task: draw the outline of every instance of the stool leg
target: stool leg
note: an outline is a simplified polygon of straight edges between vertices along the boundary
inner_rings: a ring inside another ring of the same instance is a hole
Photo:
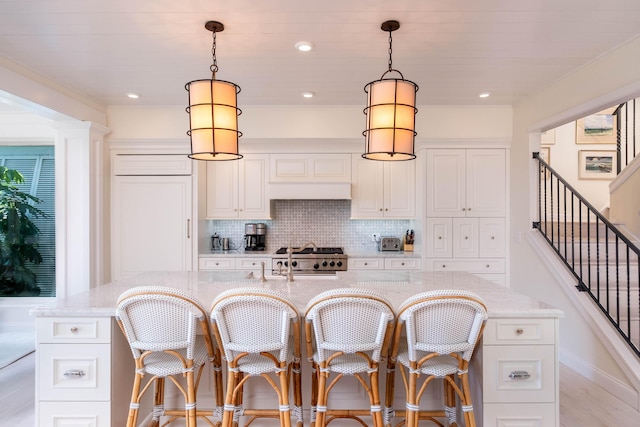
[[[237,383],[239,374],[237,372],[233,372],[229,370],[227,373],[227,389],[225,399],[223,417],[222,423],[222,427],[232,427],[234,416],[235,403],[234,400],[234,389]]]
[[[279,378],[280,382],[280,397],[279,401],[280,405],[280,423],[281,427],[291,427],[291,416],[289,404],[289,379],[287,375],[287,371],[281,367],[281,370],[276,374]]]
[[[381,408],[380,402],[379,383],[379,376],[378,369],[377,365],[375,371],[371,372],[369,376],[370,380],[371,396],[371,400],[372,416],[374,427],[383,427],[384,423]]]
[[[186,398],[185,407],[187,414],[187,423],[188,427],[196,427],[197,423],[196,410],[196,402],[195,383],[194,374],[193,370],[189,370],[186,375],[187,383],[187,394]]]
[[[395,373],[395,362],[389,357],[387,361],[387,372],[386,376],[385,397],[385,406],[384,423],[385,427],[391,427],[391,418],[393,417],[394,411],[393,407],[394,403]]]
[[[454,381],[454,375],[448,375],[449,380],[443,378],[444,392],[444,399],[445,413],[448,419],[449,425],[452,426],[457,427],[456,398],[456,394],[454,389],[448,380]]]
[[[329,374],[329,372],[324,370],[322,365],[318,365],[318,376],[317,399],[317,410],[315,427],[325,427],[326,420],[327,400],[326,385]]]
[[[312,362],[311,371],[311,388],[310,427],[315,427],[316,422],[317,418],[317,412],[318,390],[318,376],[319,370],[317,364],[314,362]]]
[[[164,410],[164,400],[165,378],[157,378],[156,377],[154,387],[155,385],[154,404],[152,420],[149,425],[149,427],[156,427],[160,425],[160,418]]]
[[[298,358],[293,364],[292,371],[292,376],[294,392],[294,403],[296,419],[296,427],[303,427],[302,399],[301,376],[301,368],[300,363]]]
[[[132,390],[131,397],[129,412],[127,422],[127,427],[135,427],[137,422],[138,409],[140,398],[139,393],[142,379],[142,375],[136,372],[134,378],[134,382]]]
[[[463,407],[470,408],[464,411],[465,417],[465,423],[467,427],[475,427],[476,425],[471,396],[468,375],[467,371],[468,369],[468,365],[466,365],[463,373],[459,374],[459,377],[462,384],[463,394],[462,403]]]

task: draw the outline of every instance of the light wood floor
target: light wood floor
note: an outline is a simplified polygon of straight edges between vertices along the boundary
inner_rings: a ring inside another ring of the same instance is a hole
[[[595,384],[563,365],[560,365],[560,427],[600,427],[623,426],[637,426],[640,419],[640,413],[611,395]],[[16,427],[33,427],[35,423],[34,405],[35,363],[35,352],[0,370],[0,425]]]

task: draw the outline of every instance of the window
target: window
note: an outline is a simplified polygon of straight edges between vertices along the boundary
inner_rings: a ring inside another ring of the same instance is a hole
[[[32,271],[36,274],[37,284],[40,289],[39,297],[55,297],[55,171],[54,146],[0,146],[0,165],[20,171],[26,181],[18,186],[21,191],[26,192],[40,199],[41,203],[36,206],[47,214],[47,218],[35,218],[33,222],[37,225],[40,231],[38,243],[38,248],[43,260],[41,264],[33,266]]]

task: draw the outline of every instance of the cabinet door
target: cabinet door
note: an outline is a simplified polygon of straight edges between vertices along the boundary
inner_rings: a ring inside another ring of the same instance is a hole
[[[426,210],[427,217],[465,217],[465,150],[459,149],[429,149],[427,154],[426,181],[427,179]]]
[[[403,218],[410,219],[415,217],[415,161],[400,161],[398,162],[382,162],[384,167],[384,217],[393,218]]]
[[[475,218],[454,218],[452,227],[453,241],[453,257],[478,257],[478,220]]]
[[[130,274],[146,271],[191,271],[192,246],[191,242],[192,176],[115,176],[114,181],[112,215],[112,279],[117,279]]]
[[[426,223],[427,257],[432,258],[451,258],[453,253],[452,246],[452,218],[427,218]]]
[[[383,217],[383,206],[384,202],[383,197],[383,162],[368,160],[362,158],[355,153],[352,158],[353,162],[352,169],[353,173],[351,213],[351,218],[379,218]]]
[[[247,155],[239,161],[238,199],[239,203],[238,210],[238,218],[258,219],[262,218],[266,219],[270,218],[269,200],[266,196],[266,191],[268,171],[268,155]]]
[[[479,257],[506,257],[506,244],[505,240],[506,230],[505,218],[479,218],[478,222],[479,246]]]
[[[206,215],[207,219],[221,219],[238,218],[238,173],[239,161],[223,161],[219,162],[206,162]]]
[[[504,217],[506,212],[506,176],[505,149],[468,149],[466,155],[466,204],[467,216],[478,217]]]

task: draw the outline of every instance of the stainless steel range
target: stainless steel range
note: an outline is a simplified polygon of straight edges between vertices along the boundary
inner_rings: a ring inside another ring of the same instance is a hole
[[[291,270],[296,274],[333,274],[337,271],[347,271],[347,256],[341,247],[306,247],[302,249],[298,248],[293,248],[290,255],[291,261]],[[276,251],[272,258],[272,274],[286,275],[289,269],[289,259],[288,248],[281,248]]]

